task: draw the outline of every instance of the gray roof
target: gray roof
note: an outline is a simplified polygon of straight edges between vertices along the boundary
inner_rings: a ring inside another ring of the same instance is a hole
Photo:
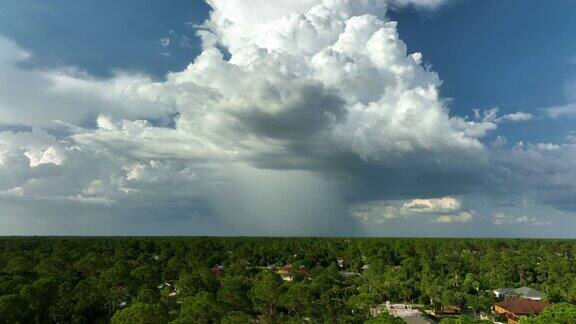
[[[543,298],[543,293],[534,289],[527,287],[521,287],[514,290],[515,295],[516,294],[526,298]]]
[[[536,290],[528,287],[521,287],[516,289],[512,288],[503,288],[497,289],[494,291],[504,296],[517,295],[524,298],[541,299],[544,297],[544,294],[539,291]]]
[[[493,291],[500,293],[501,294],[512,294],[516,291],[515,290],[514,288],[500,288]]]

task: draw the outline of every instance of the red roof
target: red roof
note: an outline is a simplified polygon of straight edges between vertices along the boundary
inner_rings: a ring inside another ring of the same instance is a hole
[[[512,300],[504,301],[494,304],[510,313],[517,315],[525,315],[538,314],[543,311],[547,307],[551,305],[546,302],[540,300],[522,299]]]
[[[224,267],[220,265],[218,266],[216,266],[211,269],[211,273],[216,276],[220,276],[224,274]]]

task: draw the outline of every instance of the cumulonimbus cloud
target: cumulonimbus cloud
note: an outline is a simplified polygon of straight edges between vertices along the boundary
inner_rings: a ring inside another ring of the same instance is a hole
[[[423,199],[467,193],[494,183],[491,162],[514,163],[509,159],[493,155],[481,140],[502,121],[530,120],[531,114],[519,113],[473,120],[449,114],[448,106],[440,95],[440,76],[425,66],[422,53],[410,53],[398,34],[396,24],[385,16],[389,5],[437,6],[441,1],[314,0],[268,1],[209,0],[213,12],[198,32],[204,50],[185,70],[169,73],[164,81],[156,82],[145,76],[121,74],[109,80],[99,80],[73,70],[37,71],[22,70],[15,64],[27,57],[12,41],[0,40],[0,64],[7,72],[0,79],[1,83],[13,82],[10,89],[0,87],[0,123],[45,128],[22,134],[9,131],[0,134],[0,174],[8,175],[0,181],[0,199],[69,199],[80,205],[88,202],[145,215],[153,205],[169,214],[187,217],[221,213],[227,226],[260,208],[241,205],[254,197],[259,190],[232,193],[229,179],[266,186],[284,186],[263,178],[272,177],[322,187],[321,204],[338,206],[367,201],[423,198],[407,208],[455,210],[454,202]],[[305,206],[318,216],[301,210],[302,220],[339,214],[311,202]],[[274,219],[274,208],[289,212],[280,200],[253,223]],[[287,196],[301,197],[296,184],[286,185]],[[461,213],[445,221],[467,221],[472,218]],[[247,175],[260,178],[257,182],[244,181]],[[371,208],[357,212],[368,218]],[[506,175],[521,182],[514,174]],[[327,223],[313,221],[320,227]]]

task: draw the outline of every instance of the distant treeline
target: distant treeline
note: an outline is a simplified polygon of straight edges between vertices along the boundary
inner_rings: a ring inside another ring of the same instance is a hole
[[[528,286],[544,292],[549,302],[576,302],[576,240],[465,239],[319,238],[137,238],[16,237],[0,239],[0,323],[202,323],[295,322],[362,323],[370,318],[370,308],[388,301],[420,304],[432,310],[455,305],[473,314],[489,311],[494,302],[492,290],[497,288]]]

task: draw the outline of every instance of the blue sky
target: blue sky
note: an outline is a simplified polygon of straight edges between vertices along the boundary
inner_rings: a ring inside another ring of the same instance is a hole
[[[303,0],[286,3],[279,1],[172,1],[8,0],[0,3],[0,102],[0,177],[0,201],[7,207],[0,218],[7,225],[0,234],[188,234],[464,236],[575,236],[576,188],[576,144],[574,124],[576,109],[576,3],[566,0],[552,2],[441,0],[381,0],[375,7],[364,2]],[[346,35],[355,48],[338,41]],[[318,23],[320,19],[330,19],[332,28]]]
[[[82,0],[78,1],[62,0],[51,2],[32,0],[7,0],[0,3],[0,33],[35,53],[34,59],[25,64],[29,67],[54,67],[66,65],[74,65],[92,74],[104,77],[119,69],[145,72],[161,78],[167,71],[183,69],[199,52],[200,48],[194,32],[194,25],[202,23],[208,15],[209,7],[201,1],[174,0],[167,4],[157,0],[131,1],[115,1],[111,0],[97,1]],[[167,36],[174,42],[163,48],[159,41]]]
[[[421,51],[441,76],[443,83],[442,90],[445,95],[455,99],[452,108],[454,113],[467,114],[471,109],[496,106],[505,111],[523,110],[538,113],[538,108],[560,105],[567,103],[565,86],[576,79],[576,65],[574,59],[576,44],[573,40],[573,31],[576,27],[576,4],[572,1],[556,1],[552,4],[543,2],[531,2],[529,6],[521,1],[506,1],[488,0],[484,1],[454,1],[431,13],[411,9],[394,12],[390,15],[399,21],[399,32],[412,51]],[[508,134],[518,140],[533,140],[546,141],[557,140],[573,128],[571,121],[557,122],[538,121],[536,127],[545,129],[531,133],[523,129],[506,129]]]

